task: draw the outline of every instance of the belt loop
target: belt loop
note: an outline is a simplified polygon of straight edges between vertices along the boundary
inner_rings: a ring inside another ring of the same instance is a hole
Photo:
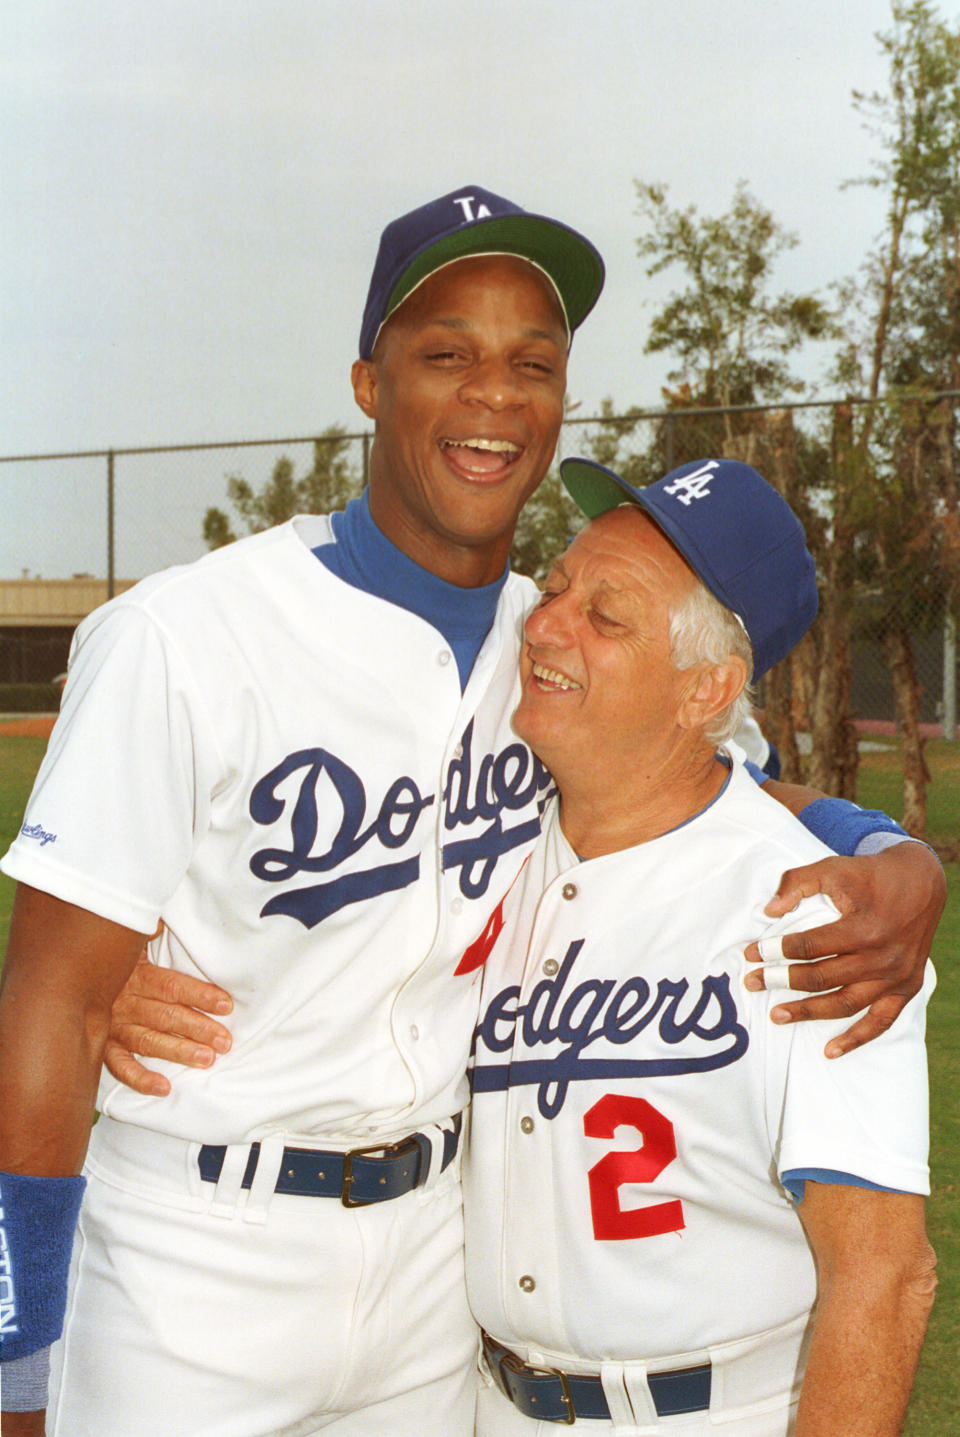
[[[226,1147],[223,1163],[217,1181],[209,1211],[212,1215],[228,1218],[233,1217],[237,1211],[242,1188],[242,1182],[251,1157],[251,1144],[231,1144]]]
[[[275,1136],[261,1139],[259,1158],[242,1217],[245,1222],[263,1225],[267,1222],[269,1207],[273,1197],[283,1158],[284,1148],[283,1137]]]
[[[656,1427],[660,1419],[649,1384],[647,1368],[641,1363],[632,1363],[621,1368],[623,1384],[634,1415],[633,1422],[640,1426]]]
[[[647,1393],[647,1400],[650,1404],[650,1416],[645,1413],[642,1402],[636,1406],[632,1400],[632,1392],[623,1364],[607,1362],[600,1365],[599,1376],[604,1396],[609,1407],[610,1419],[617,1434],[627,1431],[632,1433],[642,1421],[645,1425],[658,1419]]]

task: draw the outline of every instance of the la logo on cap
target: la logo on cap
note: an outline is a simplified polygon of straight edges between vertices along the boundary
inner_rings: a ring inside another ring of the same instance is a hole
[[[491,211],[486,204],[481,202],[478,208],[474,212],[475,195],[470,195],[454,197],[454,204],[461,207],[463,214],[463,222],[468,223],[483,219],[492,217]]]
[[[689,474],[677,478],[672,484],[664,486],[663,493],[678,497],[680,503],[689,507],[695,499],[701,499],[708,496],[710,492],[709,486],[714,476],[713,471],[718,468],[718,461],[711,460]]]

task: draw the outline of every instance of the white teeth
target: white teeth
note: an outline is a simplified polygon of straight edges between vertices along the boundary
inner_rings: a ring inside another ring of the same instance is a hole
[[[467,439],[444,439],[441,447],[465,447],[495,452],[518,453],[521,447],[507,440],[473,438]]]
[[[534,663],[532,667],[534,677],[559,687],[565,690],[579,690],[583,687],[567,676],[538,664]]]

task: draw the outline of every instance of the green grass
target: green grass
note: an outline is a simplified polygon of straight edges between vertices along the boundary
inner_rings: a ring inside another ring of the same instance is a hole
[[[931,740],[926,743],[924,753],[931,779],[927,792],[927,839],[936,846],[948,847],[955,855],[960,839],[960,744],[939,740]],[[858,785],[858,801],[865,807],[881,809],[896,820],[902,816],[902,783],[899,744],[897,740],[879,738],[869,742],[877,744],[879,751],[862,754]]]
[[[928,1205],[928,1229],[939,1258],[939,1292],[904,1432],[905,1437],[944,1437],[960,1430],[960,1146],[960,961],[960,862],[947,863],[949,890],[947,906],[933,948],[940,981],[929,1013],[929,1042],[933,1194]],[[46,740],[0,736],[0,852],[4,852],[17,831],[33,777],[44,751]],[[927,746],[927,759],[933,779],[928,795],[929,837],[935,843],[955,849],[960,835],[960,746],[934,741]],[[864,755],[858,797],[864,806],[881,808],[896,818],[900,812],[899,758],[894,740],[881,752]],[[0,951],[5,951],[13,884],[0,874]]]
[[[928,1232],[939,1261],[939,1290],[904,1431],[907,1437],[942,1437],[960,1430],[960,1188],[960,1025],[960,863],[947,864],[949,891],[947,905],[934,943],[933,956],[938,970],[938,986],[928,1014],[928,1047],[931,1094],[931,1170],[932,1192],[927,1211]]]

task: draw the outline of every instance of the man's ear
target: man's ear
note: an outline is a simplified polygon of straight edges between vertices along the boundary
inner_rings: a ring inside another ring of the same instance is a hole
[[[721,712],[737,699],[747,684],[749,675],[745,659],[735,655],[729,655],[720,664],[704,664],[692,671],[691,677],[693,681],[680,706],[677,718],[680,726],[686,728],[696,728],[705,727],[715,715]]]
[[[376,420],[377,402],[377,372],[375,363],[370,360],[359,359],[354,362],[351,372],[351,379],[356,403],[365,415],[372,420]]]

